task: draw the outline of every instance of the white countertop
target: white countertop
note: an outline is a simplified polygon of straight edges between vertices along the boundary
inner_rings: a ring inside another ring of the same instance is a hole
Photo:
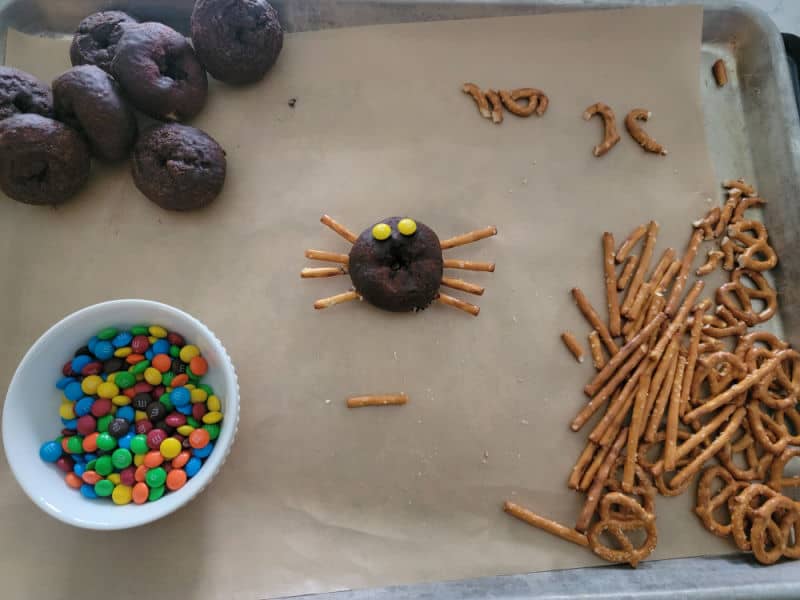
[[[800,35],[800,0],[749,0],[751,4],[756,6],[767,12],[777,24],[781,32],[792,33]]]

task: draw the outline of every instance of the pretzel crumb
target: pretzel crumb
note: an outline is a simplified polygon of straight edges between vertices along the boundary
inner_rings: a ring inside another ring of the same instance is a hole
[[[723,59],[718,59],[713,63],[712,70],[717,86],[721,88],[725,86],[728,82],[727,70],[725,63]]]

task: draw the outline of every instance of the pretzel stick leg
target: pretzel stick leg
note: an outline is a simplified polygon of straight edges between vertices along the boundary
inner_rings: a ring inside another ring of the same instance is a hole
[[[351,243],[355,243],[357,239],[357,235],[336,221],[328,215],[323,215],[320,220],[323,224],[327,226],[342,237]]]
[[[597,330],[603,342],[611,355],[617,354],[619,349],[613,340],[608,329],[586,297],[579,288],[572,288],[572,295],[579,309],[593,328]]]
[[[675,471],[677,457],[677,445],[681,399],[683,382],[687,361],[688,360],[679,354],[678,359],[677,368],[673,382],[668,410],[663,455],[664,453],[664,465],[667,472]]]
[[[374,395],[347,397],[347,408],[355,408],[371,406],[402,405],[407,404],[408,398],[403,392],[398,394]]]
[[[305,253],[306,258],[329,262],[334,262],[349,265],[349,255],[341,254],[331,252],[308,249]]]
[[[458,279],[446,277],[442,277],[441,285],[476,295],[483,295],[485,290],[483,287]]]
[[[703,230],[695,229],[691,237],[681,263],[681,267],[668,301],[666,311],[669,316],[673,316],[678,308],[692,265],[703,237]]]
[[[616,461],[627,438],[628,432],[627,427],[619,433],[610,450],[603,464],[600,468],[591,486],[588,491],[586,500],[577,520],[575,529],[582,532],[587,530],[599,502],[601,498],[601,494],[607,480],[612,467]]]
[[[497,228],[494,226],[490,226],[485,228],[470,232],[441,241],[440,245],[443,250],[452,248],[468,244],[493,236],[497,234]]]
[[[638,459],[638,448],[640,435],[644,428],[645,412],[648,396],[650,384],[650,375],[649,371],[645,371],[640,382],[634,405],[632,419],[628,434],[626,454],[623,472],[622,487],[623,491],[631,494],[634,481],[635,469]]]
[[[589,441],[582,452],[572,469],[568,483],[568,487],[572,489],[578,489],[581,479],[588,464],[591,462],[597,448],[597,444]]]
[[[345,302],[355,300],[360,298],[359,294],[354,291],[349,291],[344,293],[315,301],[314,306],[315,309],[323,309]]]
[[[535,527],[543,530],[565,540],[579,545],[585,547],[589,545],[586,536],[570,528],[551,520],[536,514],[518,504],[508,501],[504,503],[503,509],[506,513]]]
[[[301,272],[301,278],[320,278],[336,276],[349,273],[345,267],[321,267],[319,268],[304,268]]]
[[[477,317],[481,309],[477,306],[461,300],[440,292],[437,297],[436,300],[443,304],[457,308],[470,314]]]
[[[443,268],[450,268],[477,271],[490,272],[494,272],[495,268],[495,263],[477,262],[453,259],[444,259],[443,264]]]
[[[643,251],[636,271],[629,286],[625,299],[621,307],[621,312],[623,316],[630,317],[630,312],[640,287],[649,268],[656,242],[659,228],[658,224],[654,221],[650,221],[648,225]]]
[[[615,337],[620,335],[621,329],[621,321],[618,295],[616,287],[617,287],[614,253],[615,245],[613,234],[609,232],[603,232],[603,253],[606,293],[609,317],[608,328],[611,335]]]

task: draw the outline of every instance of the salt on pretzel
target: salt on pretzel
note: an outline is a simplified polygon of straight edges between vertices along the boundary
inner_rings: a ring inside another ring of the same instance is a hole
[[[617,131],[615,114],[609,106],[601,102],[598,102],[588,107],[583,114],[583,119],[589,121],[594,115],[599,114],[603,120],[604,128],[604,140],[593,148],[593,152],[594,156],[599,157],[604,155],[620,141],[620,137]]]
[[[492,115],[486,93],[481,90],[476,84],[470,83],[464,83],[462,87],[462,92],[471,95],[477,106],[480,114],[483,118],[491,119]]]
[[[604,496],[600,505],[600,521],[594,524],[588,534],[589,545],[592,551],[603,559],[613,562],[626,562],[635,568],[641,560],[648,557],[655,548],[657,543],[657,531],[655,521],[655,515],[646,511],[636,500],[624,494],[617,492],[611,492]],[[635,547],[625,533],[642,529],[646,532],[646,538],[640,547]],[[625,519],[613,518],[610,514],[614,506],[623,506],[629,515]],[[614,549],[604,545],[603,538],[606,533],[613,538],[620,548]]]
[[[511,113],[521,117],[527,117],[535,113],[541,117],[546,111],[549,104],[549,100],[546,94],[540,90],[533,88],[518,88],[510,91],[506,90],[500,90],[499,94],[502,101],[505,106]],[[522,99],[527,99],[528,105],[520,105],[517,101]]]
[[[634,139],[645,151],[662,155],[667,155],[668,151],[659,143],[645,132],[638,123],[640,121],[647,122],[652,115],[650,111],[640,108],[635,108],[628,113],[625,119],[626,128],[629,133]]]

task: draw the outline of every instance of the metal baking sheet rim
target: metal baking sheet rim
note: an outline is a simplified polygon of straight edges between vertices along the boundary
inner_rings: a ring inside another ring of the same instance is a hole
[[[786,261],[800,246],[800,211],[791,200],[800,197],[800,119],[795,108],[792,85],[779,30],[764,12],[742,1],[630,0],[626,2],[597,0],[540,0],[509,2],[502,0],[382,0],[273,0],[288,32],[358,25],[598,9],[687,4],[704,6],[703,49],[719,45],[722,56],[730,52],[738,65],[746,63],[755,70],[741,90],[749,147],[738,150],[747,154],[752,173],[730,172],[712,145],[712,157],[719,177],[755,176],[760,192],[771,201],[765,219],[783,262],[774,274],[781,299],[781,315],[786,335],[795,346],[800,343],[800,259]],[[370,598],[495,598],[509,600],[528,598],[664,598],[787,599],[800,597],[800,570],[787,562],[764,570],[744,555],[726,556],[656,561],[643,564],[637,571],[615,566],[566,570],[313,595],[296,598],[359,600]],[[110,6],[98,0],[50,3],[45,0],[0,0],[0,58],[4,58],[7,27],[31,33],[70,32],[82,16]],[[112,4],[143,17],[162,20],[184,31],[193,0],[138,3],[132,0]],[[732,27],[746,23],[751,29],[726,37]]]

